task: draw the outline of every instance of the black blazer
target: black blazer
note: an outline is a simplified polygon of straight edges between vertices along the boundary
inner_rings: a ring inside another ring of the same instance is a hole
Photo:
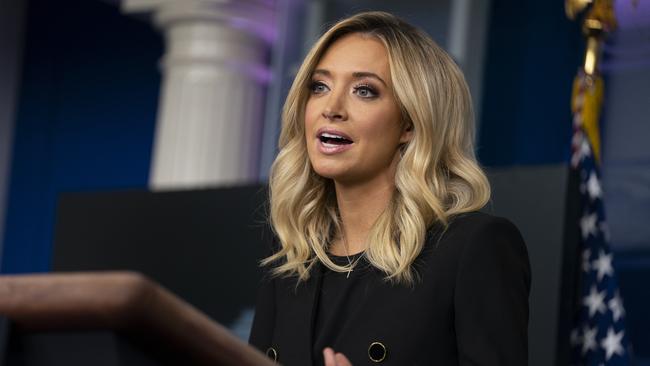
[[[347,356],[355,366],[370,365],[420,366],[427,365],[452,366],[518,366],[527,365],[528,298],[530,286],[530,267],[526,248],[518,229],[508,220],[481,213],[471,213],[458,216],[452,220],[446,231],[434,227],[428,232],[426,245],[415,264],[421,279],[413,288],[386,283],[377,275],[377,283],[369,289],[366,310],[348,321],[344,334],[338,334],[333,348]],[[312,364],[314,358],[312,352],[315,299],[320,290],[320,270],[314,269],[309,280],[296,286],[296,278],[266,278],[260,287],[255,317],[249,342],[272,357],[277,355],[278,362],[286,366],[303,366]]]

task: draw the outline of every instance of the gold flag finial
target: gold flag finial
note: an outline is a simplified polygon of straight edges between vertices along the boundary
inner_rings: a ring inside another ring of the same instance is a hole
[[[568,18],[574,21],[580,13],[588,6],[594,1],[592,0],[565,0],[565,11]]]
[[[565,7],[567,15],[570,19],[575,20],[582,14],[582,31],[586,38],[586,48],[583,66],[581,71],[574,81],[572,107],[575,118],[573,122],[577,121],[587,137],[597,162],[600,162],[600,140],[599,121],[604,91],[603,82],[598,72],[598,65],[603,42],[606,35],[616,27],[616,22],[614,13],[613,0],[565,0]]]
[[[586,37],[587,43],[583,67],[585,73],[592,79],[597,72],[597,67],[601,51],[602,42],[604,35],[615,29],[617,25],[614,12],[613,0],[565,0],[565,8],[567,17],[573,20],[577,19],[581,13],[585,13],[582,23],[582,30]]]

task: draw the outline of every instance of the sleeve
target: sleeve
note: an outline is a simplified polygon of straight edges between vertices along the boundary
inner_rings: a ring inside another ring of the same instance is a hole
[[[275,296],[274,283],[273,279],[267,273],[262,280],[258,289],[255,313],[248,343],[265,353],[271,344],[275,318]]]
[[[455,324],[460,366],[520,366],[528,364],[528,343],[527,339],[528,317],[528,299],[531,278],[529,261],[526,246],[517,228],[506,219],[492,218],[481,223],[471,231],[459,262],[454,298]]]

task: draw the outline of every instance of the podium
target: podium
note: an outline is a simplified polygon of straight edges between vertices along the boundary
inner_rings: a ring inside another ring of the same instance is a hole
[[[136,272],[123,271],[119,272],[89,272],[0,276],[0,366],[79,365],[108,365],[121,366],[158,365],[273,366],[274,362],[233,335],[225,328],[147,277]]]

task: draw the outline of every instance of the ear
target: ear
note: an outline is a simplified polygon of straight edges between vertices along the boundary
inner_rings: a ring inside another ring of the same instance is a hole
[[[404,126],[399,140],[400,144],[404,144],[405,143],[410,142],[413,136],[413,132],[414,128],[413,124],[409,122]]]

